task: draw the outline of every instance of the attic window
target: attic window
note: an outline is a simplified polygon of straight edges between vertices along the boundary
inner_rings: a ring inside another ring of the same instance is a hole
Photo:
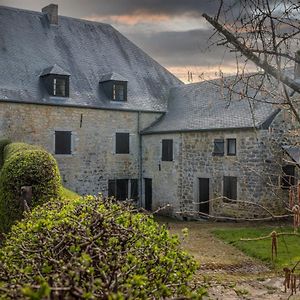
[[[100,87],[105,94],[109,100],[113,101],[124,102],[122,101],[127,101],[127,79],[120,75],[121,74],[114,73],[110,73],[108,74],[104,74],[100,76]]]
[[[65,71],[60,67],[58,65],[54,65],[54,66],[48,68],[44,70],[40,76],[44,82],[47,91],[50,96],[57,97],[69,97],[69,82],[70,74]]]
[[[126,87],[124,83],[113,83],[112,88],[112,99],[115,101],[125,101],[125,89]]]
[[[69,97],[69,77],[67,76],[57,75],[53,75],[50,82],[50,88],[49,93],[51,96],[60,97]]]

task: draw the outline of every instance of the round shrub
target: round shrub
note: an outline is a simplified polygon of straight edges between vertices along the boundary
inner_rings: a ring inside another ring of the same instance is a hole
[[[8,139],[0,139],[0,169],[2,168],[4,161],[4,149],[7,145],[11,143],[12,142]]]
[[[59,172],[55,159],[47,152],[41,148],[23,143],[11,143],[5,147],[4,154],[4,164],[0,172],[0,231],[7,232],[13,223],[21,218],[23,214],[24,206],[20,196],[22,186],[32,186],[32,201],[29,203],[30,207],[34,207],[51,199],[58,197],[61,188],[61,184]]]
[[[4,299],[61,299],[157,299],[184,296],[191,296],[192,292],[189,283],[196,269],[196,264],[193,259],[179,248],[179,241],[177,237],[169,235],[168,231],[156,223],[153,218],[137,212],[127,203],[116,203],[112,200],[99,197],[86,197],[81,199],[67,202],[61,201],[52,201],[36,208],[20,222],[12,228],[0,253],[0,287]]]

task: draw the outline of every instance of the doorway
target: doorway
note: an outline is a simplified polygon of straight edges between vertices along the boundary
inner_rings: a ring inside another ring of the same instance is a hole
[[[209,178],[199,178],[199,189],[198,193],[199,197],[198,199],[199,205],[199,211],[200,213],[209,214]]]
[[[152,179],[148,178],[144,178],[145,188],[145,209],[149,211],[153,210],[152,209]]]

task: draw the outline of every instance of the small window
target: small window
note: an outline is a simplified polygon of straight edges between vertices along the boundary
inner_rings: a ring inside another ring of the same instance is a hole
[[[231,156],[235,156],[236,154],[236,139],[227,139],[227,155]]]
[[[173,161],[173,140],[171,139],[166,139],[162,140],[162,161]]]
[[[123,201],[127,199],[131,199],[136,200],[138,199],[138,180],[136,179],[130,179],[132,180],[126,179],[117,179],[113,180],[108,180],[108,195],[109,197],[113,197],[119,201]],[[129,192],[129,188],[130,186],[130,190]]]
[[[114,83],[112,87],[112,99],[115,101],[125,101],[125,85],[122,83]]]
[[[71,137],[72,135],[71,131],[55,131],[55,154],[71,154]]]
[[[130,137],[129,133],[116,133],[116,154],[129,154],[129,141]]]
[[[224,176],[223,185],[223,190],[224,202],[231,202],[227,199],[237,200],[237,177],[229,176]]]
[[[222,156],[224,155],[224,139],[215,139],[214,142],[214,150],[213,154],[215,155]]]
[[[69,78],[68,76],[56,75],[51,75],[48,81],[49,81],[49,93],[51,96],[58,97],[69,97]]]
[[[282,189],[287,189],[291,186],[295,185],[295,166],[293,165],[287,165],[282,167],[282,172],[281,185]]]

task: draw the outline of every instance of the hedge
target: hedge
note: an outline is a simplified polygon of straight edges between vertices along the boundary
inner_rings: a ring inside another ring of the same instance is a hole
[[[51,201],[41,206],[36,207],[26,218],[13,227],[3,247],[0,251],[0,286],[2,293],[2,299],[158,299],[185,296],[201,299],[201,294],[194,293],[190,285],[190,281],[197,267],[195,261],[186,253],[179,249],[179,242],[178,238],[169,234],[167,230],[154,221],[152,217],[139,213],[127,203],[116,203],[111,199],[105,199],[90,196],[81,199],[67,202],[61,201]]]
[[[0,232],[7,232],[13,223],[17,220],[21,219],[24,209],[23,204],[20,198],[21,186],[32,186],[33,197],[30,206],[34,207],[51,199],[58,197],[61,189],[61,183],[60,176],[57,164],[51,154],[39,147],[22,143],[10,143],[4,149],[4,163],[0,172]]]
[[[0,169],[2,168],[4,161],[4,149],[7,145],[11,143],[12,142],[8,139],[0,139]]]

